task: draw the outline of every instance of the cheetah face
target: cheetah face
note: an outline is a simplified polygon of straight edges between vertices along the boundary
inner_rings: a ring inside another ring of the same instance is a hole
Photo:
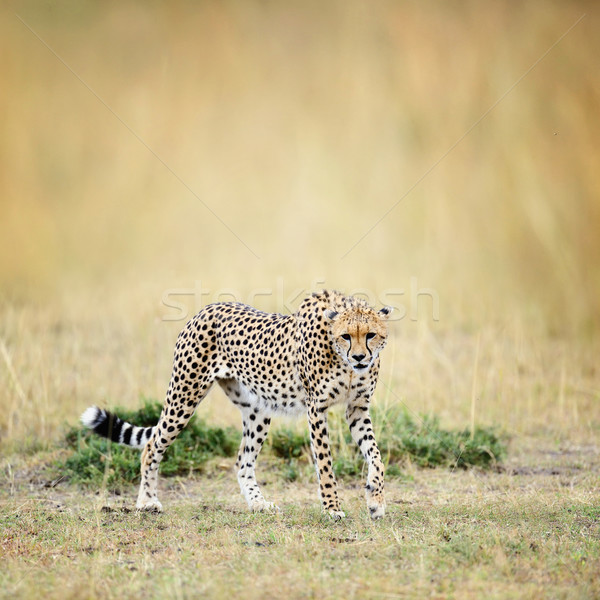
[[[325,310],[325,318],[331,322],[331,335],[334,348],[348,366],[358,373],[364,372],[373,364],[379,353],[385,346],[387,339],[387,327],[385,322],[391,313],[392,308],[386,307],[377,312],[371,309],[355,308],[339,313],[333,310]]]

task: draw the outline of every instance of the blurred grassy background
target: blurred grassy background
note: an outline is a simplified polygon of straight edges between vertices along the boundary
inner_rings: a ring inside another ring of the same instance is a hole
[[[600,322],[600,47],[597,5],[584,2],[348,2],[9,2],[0,12],[0,337],[2,342],[0,435],[5,439],[53,440],[62,424],[91,402],[137,405],[139,393],[162,397],[167,384],[173,341],[183,322],[165,322],[164,291],[203,285],[213,300],[217,290],[235,289],[245,299],[258,290],[280,290],[255,299],[259,308],[281,310],[281,300],[323,281],[326,287],[370,290],[376,297],[391,289],[408,289],[412,278],[439,297],[439,322],[431,318],[428,298],[420,297],[420,319],[397,321],[378,394],[387,402],[400,398],[415,410],[434,411],[458,425],[474,417],[520,431],[565,431],[582,424],[597,432],[598,379],[595,362]],[[585,18],[403,199],[405,192],[585,13]],[[190,312],[201,299],[187,296]]]

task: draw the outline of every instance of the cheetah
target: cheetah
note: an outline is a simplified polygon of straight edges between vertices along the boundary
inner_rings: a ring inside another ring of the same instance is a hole
[[[240,303],[228,302],[208,304],[185,325],[176,342],[172,374],[159,422],[155,427],[137,427],[102,409],[92,406],[83,413],[81,422],[96,433],[119,443],[142,449],[140,487],[136,507],[141,510],[162,511],[157,494],[158,468],[164,453],[186,424],[215,381],[242,413],[243,433],[236,464],[237,476],[241,491],[252,511],[279,510],[273,503],[265,500],[255,478],[255,463],[268,432],[272,415],[308,416],[311,449],[317,474],[322,509],[337,521],[345,516],[340,507],[332,461],[327,425],[327,411],[332,405],[342,404],[351,434],[367,463],[366,501],[371,517],[376,519],[384,516],[386,506],[384,496],[384,466],[375,439],[369,412],[370,401],[377,382],[380,362],[379,354],[387,342],[387,323],[392,308],[386,306],[377,312],[363,300],[334,291],[324,291],[308,296],[293,315],[266,313]]]

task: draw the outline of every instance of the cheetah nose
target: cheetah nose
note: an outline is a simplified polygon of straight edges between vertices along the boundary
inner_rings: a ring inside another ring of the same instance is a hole
[[[352,357],[355,361],[359,362],[363,360],[365,358],[365,354],[356,354],[352,355]]]

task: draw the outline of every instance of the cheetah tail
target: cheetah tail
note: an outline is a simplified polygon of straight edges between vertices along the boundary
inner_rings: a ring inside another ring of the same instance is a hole
[[[86,409],[80,418],[82,424],[97,434],[118,443],[137,448],[143,448],[151,437],[155,427],[137,427],[121,419],[109,411],[93,406]]]

